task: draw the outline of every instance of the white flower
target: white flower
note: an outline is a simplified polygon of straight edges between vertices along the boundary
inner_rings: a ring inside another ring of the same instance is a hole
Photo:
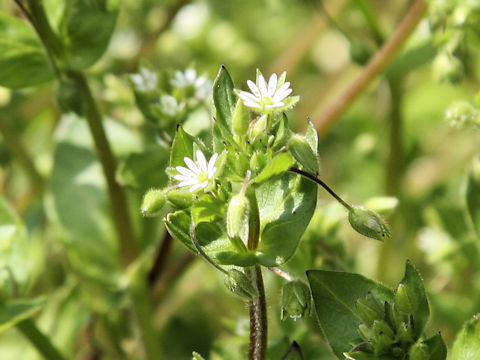
[[[173,178],[181,182],[177,185],[180,187],[190,187],[190,192],[194,192],[199,189],[206,188],[209,184],[213,182],[215,174],[217,170],[215,164],[218,157],[218,153],[214,153],[207,164],[207,161],[202,151],[198,150],[196,152],[196,162],[185,156],[184,161],[187,167],[177,166],[176,170],[180,173]]]
[[[246,82],[251,91],[252,92],[240,91],[236,91],[237,94],[243,102],[245,106],[252,108],[262,113],[269,113],[275,111],[283,111],[286,107],[290,107],[298,101],[298,97],[294,97],[293,101],[287,102],[285,100],[291,93],[293,91],[290,87],[290,82],[285,82],[286,72],[285,72],[279,77],[275,73],[271,75],[267,83],[263,75],[257,70],[257,76],[256,83],[250,80]]]
[[[194,97],[200,100],[205,99],[208,95],[211,89],[210,82],[206,77],[202,76],[198,76],[195,69],[188,68],[183,72],[176,69],[174,76],[170,81],[171,85],[177,88],[190,88],[194,89]]]

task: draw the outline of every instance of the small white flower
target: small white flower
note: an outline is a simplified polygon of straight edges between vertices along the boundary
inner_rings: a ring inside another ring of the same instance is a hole
[[[217,170],[215,164],[218,157],[218,153],[214,153],[207,164],[207,161],[202,151],[198,150],[196,152],[196,162],[185,156],[184,161],[187,167],[177,166],[176,170],[180,173],[173,178],[181,182],[177,185],[180,187],[190,187],[189,191],[194,192],[199,189],[206,188],[209,184],[213,182],[215,174]]]
[[[198,76],[195,69],[188,68],[183,72],[176,69],[174,76],[170,81],[171,85],[177,88],[190,88],[194,89],[194,97],[200,100],[205,99],[208,95],[210,91],[211,86],[209,81],[206,77],[202,76]]]
[[[240,91],[236,91],[237,94],[243,102],[245,106],[252,108],[262,113],[269,113],[275,111],[281,111],[285,110],[285,107],[290,107],[294,104],[287,104],[285,100],[291,93],[293,91],[290,87],[290,82],[285,82],[286,72],[285,72],[279,77],[275,73],[271,75],[267,83],[263,75],[257,70],[257,76],[256,83],[250,80],[246,82],[251,91],[252,92]]]

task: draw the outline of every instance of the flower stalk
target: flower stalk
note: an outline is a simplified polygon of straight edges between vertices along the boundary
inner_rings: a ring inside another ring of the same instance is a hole
[[[252,281],[259,295],[255,297],[249,302],[250,320],[250,327],[249,360],[266,360],[267,338],[267,314],[265,292],[262,274],[260,265],[256,265],[253,267],[246,269],[247,274]]]

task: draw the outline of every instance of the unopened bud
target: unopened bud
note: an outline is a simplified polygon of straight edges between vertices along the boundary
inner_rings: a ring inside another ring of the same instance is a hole
[[[226,218],[227,233],[230,239],[240,238],[246,246],[248,242],[249,225],[250,205],[249,199],[242,193],[232,196],[228,205],[227,212],[227,220]]]
[[[189,191],[183,188],[183,189],[177,188],[179,189],[173,189],[168,191],[166,194],[167,201],[174,207],[177,209],[185,209],[189,207],[190,207],[193,202],[193,194]]]
[[[414,342],[414,338],[413,329],[411,325],[404,323],[406,322],[401,322],[397,328],[397,337],[400,343],[400,344],[405,345],[410,344]]]
[[[364,298],[360,298],[355,302],[355,306],[359,316],[366,325],[371,326],[375,320],[382,319],[384,314],[384,309],[381,305],[379,301],[370,293]]]
[[[447,52],[442,52],[435,57],[433,64],[433,69],[435,78],[440,82],[445,82],[456,83],[460,82],[464,75],[464,68],[462,62],[457,58]]]
[[[390,327],[384,320],[380,319],[376,320],[375,320],[372,327],[375,337],[380,337],[381,335],[385,335],[393,341],[395,336],[393,331]]]
[[[258,292],[253,285],[251,280],[242,272],[236,269],[232,269],[229,273],[225,280],[225,286],[233,293],[243,298],[251,300],[254,297],[258,296]]]
[[[198,353],[194,351],[192,354],[192,360],[205,360],[204,357],[203,357]]]
[[[311,303],[311,295],[309,287],[301,281],[295,280],[296,281],[289,282],[284,285],[282,289],[281,314],[281,319],[283,320],[287,317],[295,319],[302,317],[309,312]]]
[[[232,125],[233,133],[238,136],[244,136],[247,132],[249,126],[250,120],[250,116],[248,110],[241,99],[239,99],[235,107],[232,118]]]
[[[360,336],[364,341],[368,342],[372,342],[374,338],[374,334],[371,328],[368,326],[362,323],[363,324],[360,324],[358,328],[358,332]]]
[[[268,116],[266,115],[262,115],[261,117],[251,122],[248,131],[248,136],[251,140],[260,139],[264,137],[266,141],[266,131]]]
[[[145,194],[142,202],[141,209],[143,216],[154,217],[160,215],[161,212],[166,203],[166,197],[164,191],[159,189],[151,189]]]
[[[266,165],[267,161],[267,155],[263,152],[259,151],[255,151],[251,157],[250,160],[250,168],[253,172],[253,173],[257,174],[262,170],[263,170]]]
[[[429,360],[430,358],[428,348],[428,346],[422,342],[418,342],[411,347],[409,353],[409,360]]]
[[[287,146],[288,150],[292,155],[305,169],[307,171],[314,175],[318,173],[318,160],[316,155],[304,137],[297,134],[291,137],[288,142]]]
[[[390,228],[383,218],[376,212],[363,206],[354,206],[349,212],[348,218],[351,225],[354,230],[363,235],[380,241],[383,241],[390,238],[391,236]]]

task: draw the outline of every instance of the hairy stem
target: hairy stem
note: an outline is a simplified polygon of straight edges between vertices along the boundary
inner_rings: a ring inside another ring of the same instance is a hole
[[[34,322],[30,319],[26,319],[16,324],[16,328],[24,335],[43,357],[48,360],[67,360],[54,345],[50,342],[49,338],[44,335],[37,327]]]
[[[309,173],[299,169],[297,168],[291,167],[287,170],[305,177],[321,186],[322,187],[333,197],[342,205],[348,210],[352,210],[352,206],[350,205],[346,202],[338,195],[324,182],[320,179],[313,175]]]
[[[314,119],[314,123],[320,136],[324,134],[335,122],[364,91],[369,84],[383,71],[394,57],[401,49],[405,42],[422,18],[427,8],[427,4],[425,0],[415,0],[407,13],[391,37],[371,59],[359,75],[337,99],[319,116]]]
[[[258,292],[258,296],[253,298],[249,303],[250,321],[250,327],[249,360],[265,360],[266,356],[267,342],[267,314],[265,292],[260,264],[253,267],[247,268],[246,272],[252,281]]]

